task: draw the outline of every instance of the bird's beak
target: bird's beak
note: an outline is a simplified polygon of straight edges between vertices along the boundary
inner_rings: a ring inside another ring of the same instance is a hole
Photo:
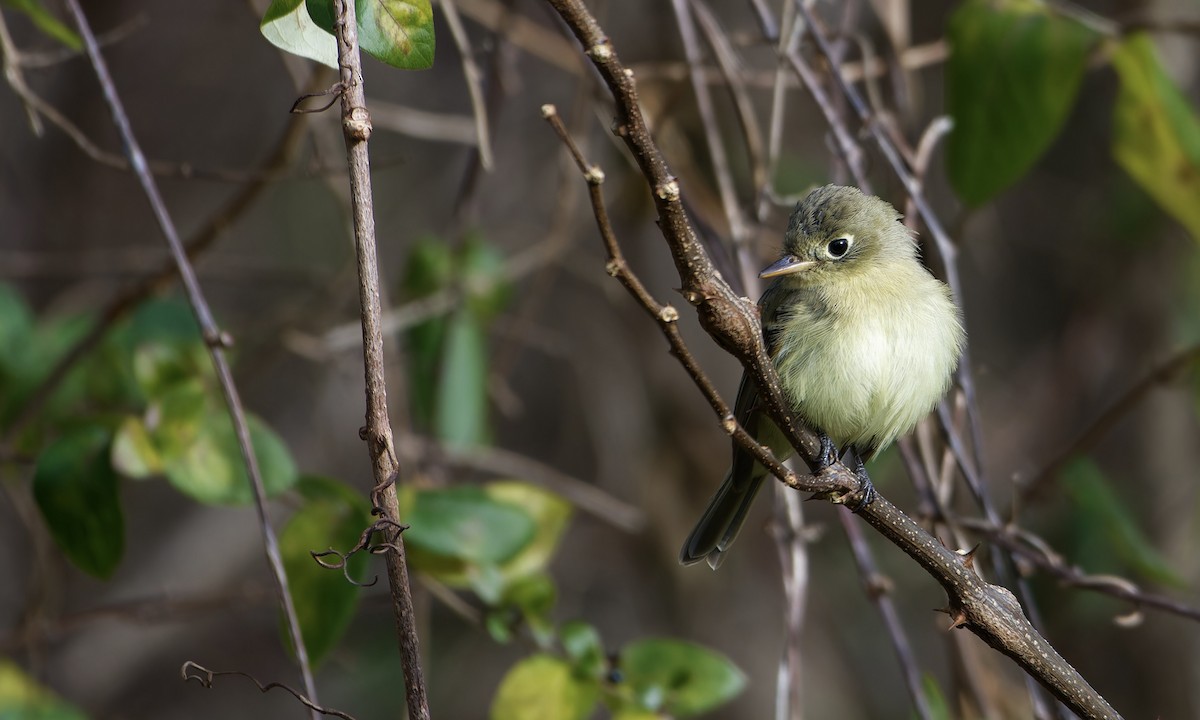
[[[811,260],[802,261],[794,255],[786,254],[773,264],[762,270],[758,276],[762,279],[766,279],[807,271],[816,265],[816,262]]]

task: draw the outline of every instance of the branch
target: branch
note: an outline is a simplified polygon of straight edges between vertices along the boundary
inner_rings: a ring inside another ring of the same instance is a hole
[[[848,513],[842,512],[837,514],[846,534],[869,601],[875,605],[883,621],[899,663],[906,687],[912,701],[915,712],[923,720],[931,720],[935,717],[921,677],[921,671],[900,619],[898,611],[891,597],[892,582],[878,570],[872,551],[859,525]]]
[[[1154,387],[1167,383],[1191,365],[1200,363],[1200,344],[1184,349],[1150,372],[1109,406],[1035,477],[1024,489],[1021,495],[1022,500],[1029,500],[1042,492],[1072,458],[1092,447]]]
[[[231,675],[247,678],[256,685],[260,692],[264,694],[273,689],[281,689],[290,694],[314,713],[341,718],[345,720],[355,720],[352,716],[340,711],[320,706],[301,693],[285,684],[277,682],[262,683],[253,676],[247,673],[239,671],[212,671],[192,661],[186,661],[181,667],[181,676],[184,681],[194,680],[200,683],[205,689],[211,689],[215,677]]]
[[[38,414],[69,373],[105,336],[114,324],[147,299],[159,292],[175,280],[177,272],[175,261],[172,257],[159,269],[113,299],[99,312],[99,317],[87,333],[62,354],[40,383],[18,409],[12,422],[0,438],[0,447],[9,445]],[[187,240],[184,247],[187,258],[193,260],[212,246],[253,204],[261,194],[288,166],[307,128],[307,120],[301,115],[291,115],[287,126],[270,155],[253,174],[254,179],[248,183]],[[312,79],[316,79],[324,73],[323,67],[314,72]]]
[[[252,446],[244,410],[223,349],[232,343],[229,336],[217,326],[173,221],[151,174],[100,50],[95,36],[77,0],[67,0],[67,5],[75,20],[83,40],[88,58],[96,74],[131,165],[148,200],[169,246],[191,307],[206,343],[229,412],[252,489],[268,562],[275,580],[287,626],[300,668],[308,697],[316,701],[316,689],[279,548],[266,505],[266,495],[254,450]]]
[[[335,0],[335,35],[337,40],[340,74],[342,125],[348,160],[361,309],[366,401],[366,423],[359,435],[367,442],[375,483],[372,501],[396,528],[400,527],[395,479],[399,471],[388,414],[379,281],[368,145],[372,127],[366,104],[357,34],[355,3],[344,0]],[[428,720],[430,716],[423,675],[405,551],[401,533],[397,530],[389,541],[394,546],[385,554],[410,720]]]
[[[1044,540],[1029,532],[1012,525],[997,526],[987,522],[963,518],[958,520],[961,524],[984,533],[992,541],[1004,547],[1027,563],[1045,571],[1056,577],[1063,585],[1096,592],[1129,602],[1139,613],[1142,608],[1151,608],[1194,621],[1200,622],[1200,608],[1162,595],[1145,591],[1129,579],[1117,576],[1089,574],[1077,566],[1070,564],[1057,552],[1050,548]]]
[[[814,432],[799,428],[782,394],[777,375],[765,349],[755,306],[747,299],[739,298],[717,273],[684,214],[678,186],[647,129],[639,107],[633,75],[621,63],[604,32],[580,0],[548,0],[577,37],[617,101],[614,132],[626,143],[651,189],[660,227],[681,279],[683,296],[695,306],[702,326],[720,346],[739,359],[760,389],[767,413],[811,467],[815,467],[819,452]],[[859,513],[869,524],[918,562],[943,586],[949,597],[948,609],[956,627],[967,627],[992,646],[1010,656],[1084,718],[1115,718],[1120,717],[1031,626],[1012,592],[981,580],[964,557],[947,549],[881,495]],[[829,495],[832,487],[859,489],[857,480],[840,462],[813,476],[798,477],[778,465],[763,464],[793,488]],[[610,255],[609,272],[617,276],[669,334],[678,316],[674,308],[658,306],[633,279],[615,251],[602,215],[596,214]],[[595,206],[602,175],[577,156],[577,160],[587,177]],[[688,358],[680,358],[717,413],[722,409],[688,364]],[[921,196],[913,196],[931,228],[937,223]],[[721,421],[742,442],[732,416],[724,415]]]

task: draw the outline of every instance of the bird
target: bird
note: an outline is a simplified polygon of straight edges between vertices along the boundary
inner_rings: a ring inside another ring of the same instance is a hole
[[[966,341],[962,318],[949,288],[922,265],[916,240],[892,205],[855,187],[828,185],[814,189],[793,208],[784,237],[782,256],[758,275],[770,281],[759,302],[765,344],[779,377],[786,401],[804,423],[818,432],[822,442],[821,467],[849,453],[862,484],[859,511],[875,495],[864,466],[918,423],[948,391]],[[686,566],[705,560],[715,571],[739,533],[754,499],[769,472],[735,441],[729,472],[680,550],[680,562]],[[794,450],[760,405],[759,390],[750,374],[743,373],[733,413],[744,429],[782,461]]]

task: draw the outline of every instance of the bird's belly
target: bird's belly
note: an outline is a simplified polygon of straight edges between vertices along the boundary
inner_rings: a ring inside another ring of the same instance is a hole
[[[784,388],[802,415],[841,447],[852,444],[864,449],[886,446],[899,435],[907,432],[928,412],[946,390],[956,358],[954,352],[939,352],[940,347],[954,345],[936,341],[940,323],[923,313],[885,313],[881,315],[861,317],[852,322],[828,316],[821,318],[797,316],[786,322],[808,323],[796,336],[809,339],[798,347],[782,349],[776,356],[776,365]]]

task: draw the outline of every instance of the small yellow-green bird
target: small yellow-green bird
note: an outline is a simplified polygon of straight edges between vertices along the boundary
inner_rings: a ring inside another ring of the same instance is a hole
[[[759,301],[765,341],[789,403],[807,424],[822,433],[823,462],[830,463],[849,449],[864,485],[863,506],[872,496],[863,465],[928,414],[948,389],[965,340],[960,314],[947,287],[920,263],[916,242],[891,204],[854,188],[829,185],[814,190],[793,210],[786,233],[782,257],[759,274],[771,282]],[[680,552],[683,565],[705,560],[715,569],[736,537],[768,471],[734,441],[731,469]],[[744,428],[782,460],[793,454],[790,445],[760,407],[758,390],[751,378],[742,376],[734,413]]]

